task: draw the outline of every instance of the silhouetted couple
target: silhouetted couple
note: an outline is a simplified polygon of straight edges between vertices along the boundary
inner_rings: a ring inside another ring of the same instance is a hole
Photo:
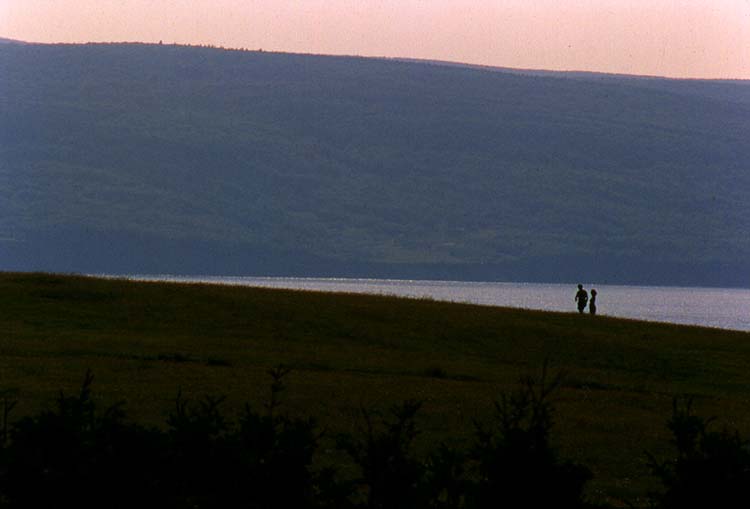
[[[595,289],[591,289],[591,297],[589,300],[589,295],[580,283],[578,286],[578,290],[575,297],[579,313],[583,313],[588,303],[589,311],[592,315],[596,314],[596,297],[597,293]]]

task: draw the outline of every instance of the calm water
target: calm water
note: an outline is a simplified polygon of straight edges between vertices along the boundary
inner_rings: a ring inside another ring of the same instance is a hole
[[[398,280],[289,278],[154,276],[127,276],[131,279],[155,281],[202,282],[247,286],[390,295],[531,309],[575,312],[574,294],[577,288],[573,285],[518,283],[498,283]],[[619,317],[750,331],[750,289],[691,288],[595,285],[597,292],[597,309],[599,314]],[[584,285],[588,291],[592,285]]]

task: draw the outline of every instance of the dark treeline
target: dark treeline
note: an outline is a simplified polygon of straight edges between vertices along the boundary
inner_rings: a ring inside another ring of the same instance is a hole
[[[436,443],[425,455],[417,456],[412,445],[418,433],[414,418],[422,404],[408,400],[383,417],[362,409],[362,430],[358,435],[342,434],[334,438],[337,448],[348,455],[357,469],[357,476],[344,476],[334,468],[313,467],[323,436],[313,419],[290,417],[280,412],[279,399],[287,369],[272,369],[271,398],[260,412],[247,405],[236,422],[222,414],[220,397],[188,402],[179,395],[163,429],[149,428],[128,421],[121,404],[99,410],[91,396],[92,375],[88,372],[78,396],[59,395],[56,407],[8,424],[14,403],[4,400],[0,455],[0,507],[47,507],[71,503],[78,507],[133,507],[145,504],[162,507],[341,508],[445,508],[534,507],[579,508],[601,507],[587,500],[583,490],[592,476],[588,467],[560,458],[550,442],[553,408],[549,396],[562,379],[524,378],[515,393],[500,396],[492,423],[477,423],[472,444],[466,451]],[[675,400],[674,413],[668,422],[676,452],[669,460],[649,457],[652,473],[661,481],[663,489],[649,497],[652,508],[746,507],[750,499],[750,448],[736,432],[708,430],[710,419],[693,416],[689,402]]]

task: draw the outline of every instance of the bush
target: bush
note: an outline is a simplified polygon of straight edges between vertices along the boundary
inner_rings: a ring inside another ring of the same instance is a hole
[[[530,377],[524,378],[518,392],[504,396],[496,404],[496,419],[487,427],[476,423],[476,441],[468,454],[441,444],[422,461],[416,459],[411,451],[414,440],[418,433],[414,420],[421,403],[410,401],[393,409],[390,418],[375,424],[369,412],[363,410],[364,431],[358,438],[347,435],[339,438],[339,446],[349,453],[363,474],[357,481],[366,494],[363,506],[369,508],[459,508],[476,509],[504,507],[531,507],[582,508],[589,507],[583,496],[584,485],[592,476],[586,467],[559,459],[548,439],[553,426],[550,394],[559,384],[561,375],[547,385],[545,369],[539,382]]]
[[[0,450],[0,495],[4,507],[51,507],[72,502],[77,507],[136,507],[145,504],[173,508],[228,507],[237,505],[255,508],[313,508],[346,506],[348,494],[336,486],[331,471],[313,472],[310,465],[319,440],[314,421],[290,418],[277,413],[278,397],[283,388],[282,379],[288,372],[280,368],[270,372],[273,379],[271,401],[262,415],[247,406],[237,425],[229,422],[220,411],[221,398],[210,398],[191,404],[178,396],[176,406],[167,421],[168,429],[163,431],[126,423],[120,404],[99,413],[89,395],[93,377],[88,372],[78,397],[59,396],[56,409],[22,419],[11,428],[8,439]]]
[[[664,488],[663,492],[652,497],[656,506],[665,509],[750,507],[750,444],[741,438],[737,432],[708,430],[713,418],[702,418],[692,414],[692,399],[682,400],[676,398],[673,402],[673,413],[667,424],[673,435],[672,441],[677,453],[676,457],[661,462],[649,454],[651,470],[660,480]]]
[[[420,402],[408,401],[392,409],[392,420],[381,419],[382,430],[378,430],[368,410],[362,409],[362,415],[365,426],[360,439],[344,433],[337,438],[337,446],[349,454],[361,471],[361,477],[354,482],[365,490],[365,507],[373,509],[391,509],[424,507],[423,495],[420,491],[424,467],[411,453],[413,442],[418,433],[414,421],[414,416],[421,406]]]
[[[90,397],[90,386],[94,378],[87,372],[79,395],[67,397],[61,392],[55,409],[41,412],[38,416],[23,418],[12,426],[0,452],[0,490],[4,507],[53,507],[65,502],[75,501],[79,507],[92,507],[106,505],[110,507],[131,507],[150,495],[156,504],[164,502],[165,491],[159,489],[159,466],[165,438],[158,432],[125,423],[121,405],[115,405],[99,413]]]
[[[536,506],[564,508],[584,508],[583,487],[590,475],[586,468],[559,460],[548,439],[553,423],[549,396],[560,380],[547,384],[543,373],[541,383],[527,377],[518,391],[496,402],[496,419],[488,426],[476,425],[476,440],[468,454],[441,444],[420,459],[412,451],[418,430],[414,419],[422,403],[408,400],[380,419],[375,412],[362,409],[363,430],[356,436],[344,434],[337,438],[337,446],[349,455],[362,474],[357,480],[341,482],[333,469],[317,471],[311,466],[322,439],[313,420],[288,417],[279,412],[279,402],[288,370],[279,367],[269,372],[272,378],[270,400],[260,413],[248,405],[236,421],[226,419],[221,409],[223,397],[208,397],[192,403],[179,396],[163,430],[127,423],[122,405],[114,405],[100,412],[91,397],[92,375],[87,373],[78,396],[60,394],[55,408],[7,426],[7,413],[13,404],[5,404],[0,462],[0,502],[3,507],[41,507],[73,504],[78,507],[133,507],[145,504],[173,508],[203,507],[298,508],[438,509]]]
[[[569,462],[560,460],[550,443],[550,432],[553,426],[552,407],[549,396],[559,385],[563,375],[558,375],[551,383],[547,384],[545,368],[540,381],[527,377],[522,379],[520,389],[511,395],[504,395],[495,405],[495,421],[488,427],[476,423],[476,442],[469,456],[476,462],[477,482],[469,494],[468,506],[478,508],[523,507],[588,508],[588,504],[584,501],[583,488],[592,475],[586,467]]]

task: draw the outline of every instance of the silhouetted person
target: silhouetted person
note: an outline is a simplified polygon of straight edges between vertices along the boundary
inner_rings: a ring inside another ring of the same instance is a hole
[[[596,302],[595,304],[597,292],[595,289],[592,289],[590,293],[591,295],[589,302],[589,308],[590,314],[595,315],[596,313]]]
[[[583,285],[579,284],[578,287],[578,291],[575,296],[575,300],[577,303],[579,313],[583,313],[586,307],[588,300],[588,296],[587,291],[583,289]]]

